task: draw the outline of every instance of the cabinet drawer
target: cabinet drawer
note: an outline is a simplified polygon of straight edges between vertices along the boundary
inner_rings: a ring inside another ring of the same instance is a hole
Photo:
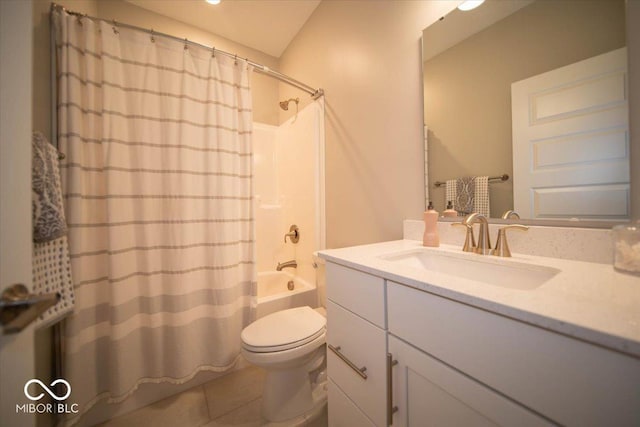
[[[336,304],[328,300],[327,307],[327,344],[339,349],[340,353],[358,368],[366,367],[365,373],[367,378],[362,378],[355,369],[329,349],[327,351],[327,361],[328,375],[340,388],[377,426],[385,426],[386,418],[386,336],[385,331],[348,311]]]
[[[340,389],[332,380],[328,380],[328,425],[332,427],[376,427]]]
[[[640,360],[492,313],[398,284],[387,282],[389,332],[397,336],[496,390],[556,422],[566,425],[640,425]]]
[[[326,268],[327,298],[366,319],[382,328],[385,328],[384,295],[384,280],[380,278],[352,269],[328,262]]]

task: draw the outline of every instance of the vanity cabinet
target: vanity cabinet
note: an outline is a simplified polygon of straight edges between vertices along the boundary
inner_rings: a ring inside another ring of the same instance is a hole
[[[620,426],[640,426],[640,360],[635,358],[445,298],[393,282],[387,282],[388,333],[399,338],[440,361],[543,418],[562,425],[591,426],[615,425]]]
[[[326,272],[327,288],[327,364],[329,380],[329,425],[334,426],[342,426],[349,427],[363,425],[386,426],[386,393],[387,389],[386,362],[387,338],[385,328],[385,284],[383,279],[341,266],[328,263]],[[345,395],[349,401],[340,401]]]
[[[327,261],[328,330],[326,342],[334,347],[339,345],[342,353],[354,366],[350,366],[333,352],[328,350],[329,402],[329,426],[389,425],[388,414],[394,426],[421,425],[516,425],[521,426],[562,425],[597,426],[601,425],[632,426],[640,425],[640,359],[460,302]],[[366,380],[353,370],[366,366]]]

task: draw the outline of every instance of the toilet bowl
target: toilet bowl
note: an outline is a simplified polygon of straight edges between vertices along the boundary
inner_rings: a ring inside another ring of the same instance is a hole
[[[298,417],[313,410],[321,403],[322,394],[313,389],[309,373],[321,366],[325,358],[326,318],[308,306],[304,306],[276,312],[259,319],[246,327],[242,332],[242,354],[249,363],[262,367],[267,371],[263,390],[262,415],[267,421],[280,422]],[[325,385],[316,385],[317,388]]]

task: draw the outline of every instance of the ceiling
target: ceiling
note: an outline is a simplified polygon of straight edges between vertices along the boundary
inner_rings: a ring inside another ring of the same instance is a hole
[[[279,58],[289,44],[322,0],[223,0],[217,5],[211,5],[202,0],[182,0],[178,1],[156,0],[124,0],[134,5],[183,22]]]

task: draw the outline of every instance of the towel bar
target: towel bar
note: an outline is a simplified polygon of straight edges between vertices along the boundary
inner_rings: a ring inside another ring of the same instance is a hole
[[[497,176],[489,177],[489,182],[503,181],[507,181],[509,179],[509,175],[508,174],[504,174],[500,176]],[[436,181],[434,184],[435,187],[440,187],[446,184],[446,182],[440,181]]]

